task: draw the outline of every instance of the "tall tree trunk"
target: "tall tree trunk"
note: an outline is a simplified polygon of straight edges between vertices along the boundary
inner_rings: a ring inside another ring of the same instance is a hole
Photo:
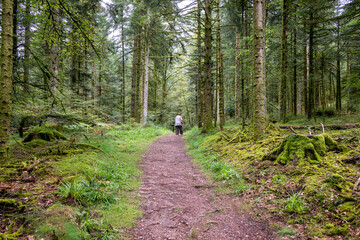
[[[203,96],[202,89],[203,91],[202,70],[202,66],[201,61],[202,57],[201,50],[201,4],[200,0],[197,0],[197,49],[198,53],[197,64],[197,84],[196,88],[197,92],[196,99],[196,113],[197,119],[196,119],[198,127],[200,128],[202,127],[203,111]]]
[[[313,13],[311,9],[310,16],[310,20],[309,39],[309,79],[308,98],[308,108],[307,115],[308,119],[311,119],[313,115],[314,105],[314,32]]]
[[[26,0],[25,16],[24,21],[25,28],[24,51],[24,67],[23,65],[24,71],[24,76],[23,74],[24,80],[24,89],[25,91],[29,91],[29,81],[30,69],[29,65],[30,57],[30,49],[29,51],[30,45],[31,23],[30,16],[31,18],[30,11],[30,0]]]
[[[338,19],[337,28],[337,47],[336,66],[336,109],[337,111],[341,111],[341,73],[340,62],[341,58],[340,53],[340,22]]]
[[[266,99],[266,90],[265,88],[266,84],[266,80],[264,74],[264,63],[265,65],[264,50],[265,46],[264,37],[265,32],[264,25],[264,16],[263,12],[264,4],[264,0],[254,0],[254,64],[254,74],[253,78],[254,96],[254,111],[253,115],[254,131],[254,139],[258,139],[263,133],[265,129],[267,122]]]
[[[218,75],[217,78],[217,84],[218,92],[217,90],[218,96],[218,108],[220,125],[220,129],[222,132],[225,123],[224,108],[224,95],[223,64],[223,55],[221,45],[221,31],[220,10],[220,0],[218,0],[217,5],[217,21],[218,25],[217,34],[217,48],[218,54],[217,52],[218,57],[217,70]]]
[[[212,98],[212,76],[211,72],[212,68],[211,58],[212,54],[212,12],[211,0],[205,0],[205,20],[204,24],[205,28],[205,35],[204,44],[205,48],[204,65],[204,106],[203,125],[202,132],[204,133],[208,132],[213,129],[212,118],[211,104]]]
[[[293,113],[296,117],[297,113],[302,114],[300,109],[300,113],[299,112],[298,98],[298,88],[297,69],[297,32],[295,27],[293,30]],[[295,15],[294,19],[296,23],[296,16]],[[300,103],[300,108],[301,106],[301,101]]]
[[[161,90],[162,88],[161,95],[161,108],[162,106],[160,117],[161,122],[163,123],[165,122],[164,115],[166,114],[164,114],[166,107],[167,89],[166,87],[167,83],[167,77],[168,63],[168,59],[165,58],[164,61],[164,69],[162,79],[162,83]]]
[[[139,30],[138,49],[138,53],[136,67],[136,72],[137,70],[136,77],[137,77],[136,82],[136,92],[135,99],[136,105],[135,118],[136,122],[140,123],[142,114],[141,115],[142,105],[142,84],[143,76],[142,72],[143,56],[142,51],[143,47],[142,34],[142,26],[139,26]]]
[[[240,70],[241,90],[241,103],[240,101],[241,110],[242,126],[244,129],[245,125],[245,79],[245,72],[244,74],[245,68],[245,53],[244,48],[245,50],[244,41],[244,25],[245,27],[244,20],[244,7],[242,7],[241,14],[241,25],[240,44],[240,50],[239,54],[240,60]]]
[[[18,67],[18,51],[17,47],[18,43],[18,32],[17,34],[18,26],[18,0],[13,0],[13,75],[18,75],[16,74]]]
[[[288,0],[283,0],[283,4],[282,9],[283,7],[282,22],[282,30],[281,51],[281,79],[279,87],[281,88],[279,89],[280,95],[280,120],[284,123],[286,122],[287,104],[286,98],[287,94],[287,76],[286,78],[287,72],[287,31],[288,19],[287,21],[288,15]]]
[[[238,120],[240,116],[240,102],[241,104],[240,96],[241,98],[240,89],[240,75],[241,70],[240,63],[240,41],[241,35],[240,37],[240,32],[236,32],[236,46],[235,71],[235,87],[234,91],[235,97],[234,95],[235,103],[234,105],[235,109],[235,119]]]
[[[10,131],[10,124],[12,108],[12,86],[13,64],[13,55],[12,57],[13,49],[13,0],[2,0],[2,17],[1,24],[2,28],[1,33],[1,55],[0,78],[0,123],[1,121],[0,130],[0,160],[4,159],[7,155],[7,147]]]
[[[307,114],[308,110],[308,91],[309,73],[309,41],[307,38],[307,27],[304,23],[304,41],[305,39],[304,48],[304,57],[303,82],[303,93],[304,107],[304,111],[305,115]]]
[[[326,107],[326,97],[325,80],[324,76],[325,72],[325,56],[323,51],[321,54],[321,105],[323,109]]]
[[[246,119],[249,119],[250,117],[250,113],[251,105],[250,100],[251,102],[251,94],[250,83],[252,80],[251,76],[251,72],[247,70],[245,70],[245,78],[247,89],[246,88],[245,106],[245,110]],[[246,53],[244,57],[245,57],[246,61],[247,64],[250,65],[250,61],[249,54],[250,50],[249,37],[249,29],[248,14],[248,10],[246,7],[245,12],[245,36],[246,40],[245,45]],[[245,124],[243,121],[243,125]]]
[[[136,35],[134,38],[133,54],[132,71],[131,93],[131,102],[130,117],[134,119],[136,118],[136,91],[137,73],[137,59],[139,48],[138,43],[138,39],[139,37],[137,32]]]
[[[126,95],[125,90],[126,84],[125,57],[125,40],[123,16],[124,16],[124,8],[122,8],[121,13],[121,37],[122,55],[122,97],[121,101],[122,107],[122,122],[125,123],[126,119]]]
[[[150,46],[149,31],[150,11],[148,8],[147,13],[148,23],[146,24],[145,28],[145,68],[144,70],[145,74],[144,78],[143,99],[143,110],[142,123],[144,126],[147,122],[148,108],[148,96],[149,76],[149,58]]]

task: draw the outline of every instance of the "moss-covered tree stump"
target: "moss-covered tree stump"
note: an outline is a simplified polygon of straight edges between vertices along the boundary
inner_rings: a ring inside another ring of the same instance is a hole
[[[303,161],[308,161],[311,163],[316,163],[321,161],[321,156],[324,156],[327,151],[345,151],[347,147],[340,145],[335,141],[327,134],[323,134],[311,136],[307,136],[298,134],[293,134],[284,138],[280,145],[276,148],[264,156],[262,160],[275,160],[275,164],[279,163],[285,165],[291,162],[297,163]]]
[[[47,141],[51,141],[60,139],[64,140],[68,140],[67,139],[64,135],[57,131],[56,130],[43,127],[36,127],[34,128],[33,128],[27,132],[23,142],[31,142],[32,140],[39,139]]]

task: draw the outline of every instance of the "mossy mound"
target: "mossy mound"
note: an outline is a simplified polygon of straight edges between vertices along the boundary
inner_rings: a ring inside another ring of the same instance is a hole
[[[279,163],[285,165],[291,162],[298,163],[302,161],[307,161],[311,163],[317,163],[322,161],[321,156],[324,156],[327,151],[345,151],[346,147],[340,145],[336,142],[329,136],[325,134],[316,135],[311,138],[304,135],[296,134],[291,134],[293,135],[286,136],[278,147],[271,151],[267,154],[263,156],[263,160],[275,160],[275,164]]]
[[[34,127],[27,132],[25,137],[23,141],[25,143],[33,141],[31,140],[40,139],[46,141],[52,141],[61,139],[63,140],[67,140],[67,136],[66,138],[64,135],[57,131],[53,129],[42,127]]]

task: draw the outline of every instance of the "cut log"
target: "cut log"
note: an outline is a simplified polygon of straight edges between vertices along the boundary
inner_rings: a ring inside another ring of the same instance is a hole
[[[360,124],[358,123],[350,123],[346,124],[334,124],[324,125],[323,124],[324,128],[333,129],[338,129],[355,128],[359,128],[360,126]],[[277,126],[281,129],[292,129],[290,128],[297,129],[308,129],[308,126],[302,126],[284,125],[279,125],[281,126]],[[322,130],[323,128],[321,125],[319,126],[312,126],[311,129],[315,129]]]

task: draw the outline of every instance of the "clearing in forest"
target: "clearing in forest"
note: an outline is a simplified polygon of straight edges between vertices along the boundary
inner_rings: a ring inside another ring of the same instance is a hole
[[[238,198],[223,194],[215,189],[216,185],[208,181],[206,178],[192,162],[184,149],[184,142],[181,137],[174,135],[166,135],[149,146],[148,150],[143,156],[142,166],[143,176],[143,182],[139,191],[143,198],[143,207],[144,215],[138,222],[137,226],[133,230],[133,239],[140,239],[214,239],[218,240],[223,239],[274,239],[273,235],[268,229],[265,223],[255,221],[248,215],[239,213],[241,203]]]

